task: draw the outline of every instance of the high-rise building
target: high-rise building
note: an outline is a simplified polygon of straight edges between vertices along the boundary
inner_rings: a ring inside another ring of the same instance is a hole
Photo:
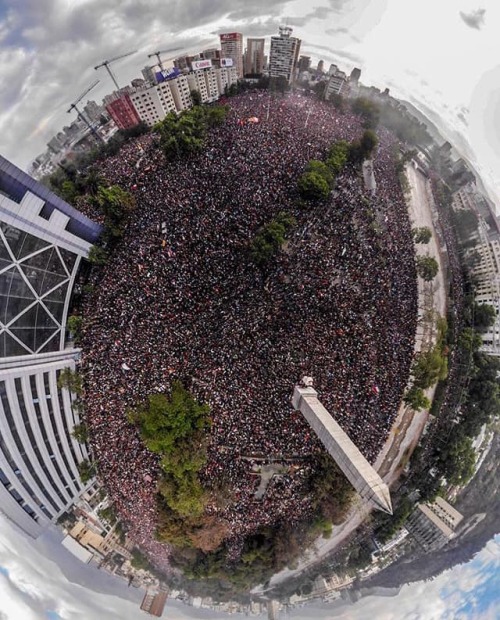
[[[446,545],[448,541],[455,537],[455,533],[456,529],[463,519],[463,515],[460,513],[441,497],[437,497],[433,503],[427,504],[419,504],[414,512],[410,516],[405,525],[411,536],[422,546],[425,551],[429,551],[439,549]]]
[[[71,430],[80,421],[72,393],[57,384],[62,371],[74,368],[80,352],[66,338],[66,321],[73,288],[81,261],[100,234],[100,227],[59,198],[42,185],[0,156],[0,511],[29,535],[36,537],[52,522],[56,521],[84,490],[78,471],[78,464],[88,458],[87,448],[72,437]]]
[[[311,58],[308,56],[301,55],[298,62],[298,68],[299,72],[308,71],[309,71],[311,64]]]
[[[270,77],[285,77],[289,84],[294,79],[300,50],[301,40],[291,36],[293,29],[290,27],[279,27],[279,36],[275,36],[271,37],[271,44],[269,66],[269,73]]]
[[[265,58],[264,54],[265,40],[264,38],[247,38],[247,45],[244,58],[244,75],[262,75],[264,68]]]
[[[220,34],[221,52],[221,58],[231,58],[237,70],[238,78],[243,78],[243,35],[240,33],[226,33]]]
[[[124,95],[110,104],[105,108],[119,129],[127,129],[136,126],[140,121],[140,119],[131,100],[129,95]]]
[[[220,96],[216,69],[211,66],[205,69],[197,69],[188,74],[188,83],[191,91],[197,91],[200,93],[202,103],[210,103],[218,100]],[[192,66],[196,66],[196,61],[194,61]],[[211,62],[209,61],[198,61],[201,62]]]
[[[329,100],[333,94],[338,94],[342,95],[347,94],[349,87],[349,83],[345,73],[337,70],[330,78],[325,89],[325,99]]]
[[[317,68],[317,72],[319,73],[323,73],[324,69],[324,61],[322,60],[321,59],[318,63]]]
[[[350,81],[353,82],[357,83],[359,81],[361,74],[361,70],[358,68],[354,68],[351,72],[350,77]]]
[[[141,71],[142,74],[144,79],[147,84],[152,85],[156,84],[155,70],[155,66],[145,66]]]

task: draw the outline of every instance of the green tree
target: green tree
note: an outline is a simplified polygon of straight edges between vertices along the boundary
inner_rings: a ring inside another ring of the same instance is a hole
[[[439,380],[443,380],[447,377],[448,369],[447,358],[443,355],[438,346],[436,346],[429,351],[425,351],[421,352],[416,356],[415,361],[412,367],[412,374],[414,378],[414,384],[416,388],[420,388],[424,390],[432,386]]]
[[[420,244],[425,244],[429,243],[429,242],[432,237],[432,232],[430,228],[426,227],[417,227],[412,229],[412,235],[415,243]]]
[[[301,196],[306,199],[317,200],[326,199],[330,193],[330,186],[324,177],[320,174],[316,172],[305,172],[299,179],[298,184],[298,188]]]
[[[97,265],[103,265],[107,263],[108,258],[108,254],[106,250],[100,246],[91,246],[87,258],[90,263]]]
[[[430,281],[434,279],[437,274],[439,270],[439,266],[437,262],[433,257],[427,256],[418,256],[416,259],[417,274],[421,277],[426,281]]]
[[[361,163],[372,156],[373,151],[378,143],[378,139],[374,131],[366,128],[360,141],[356,141],[351,144],[349,150],[349,160],[353,163]]]
[[[71,434],[75,440],[82,444],[87,443],[88,439],[88,430],[85,424],[82,423],[74,425]]]
[[[413,385],[406,393],[403,400],[407,404],[415,411],[419,411],[423,409],[427,410],[430,408],[431,402],[425,395],[423,390],[417,386]]]
[[[306,172],[310,173],[314,173],[318,174],[323,177],[330,187],[332,185],[334,180],[334,176],[332,171],[330,167],[325,163],[321,161],[317,160],[310,160],[307,165]]]
[[[441,454],[442,471],[448,482],[454,485],[465,485],[470,479],[474,472],[476,460],[476,455],[472,445],[472,439],[468,437],[458,435],[453,437]]]
[[[345,141],[340,141],[334,144],[333,144],[328,153],[328,157],[326,163],[332,172],[334,176],[338,175],[344,167],[348,160],[349,155],[350,147],[349,143]]]
[[[280,212],[272,221],[260,229],[251,244],[250,250],[253,261],[260,267],[264,267],[274,255],[278,253],[284,242],[288,231],[296,222],[294,217],[285,212]]]
[[[85,484],[91,480],[95,475],[96,472],[95,467],[95,463],[92,463],[87,460],[82,460],[77,466],[79,473],[80,478],[82,483]]]
[[[78,315],[71,315],[67,320],[67,327],[70,332],[75,339],[75,340],[79,340],[81,336],[82,325],[83,321],[82,317]]]
[[[129,413],[129,419],[138,424],[141,436],[147,448],[160,456],[160,464],[163,473],[159,486],[161,499],[162,525],[159,532],[162,539],[174,543],[182,539],[186,545],[189,540],[188,533],[194,525],[199,526],[199,519],[203,514],[206,501],[206,493],[197,475],[206,462],[206,445],[205,434],[210,422],[208,405],[199,403],[179,382],[174,382],[169,399],[164,394],[151,394],[147,401],[135,411]]]
[[[367,129],[374,129],[377,127],[380,117],[380,109],[375,103],[365,98],[360,97],[353,100],[351,104],[351,108],[354,113],[360,115],[363,119],[363,126]]]
[[[459,338],[459,345],[467,351],[474,352],[479,350],[482,345],[482,340],[481,335],[472,328],[466,327],[461,331]]]
[[[202,103],[202,99],[200,91],[195,89],[190,91],[191,96],[193,103],[194,106],[200,106]]]
[[[474,303],[474,326],[478,331],[483,332],[487,331],[494,324],[497,317],[496,311],[494,306],[488,304],[478,303]]]
[[[95,197],[93,199],[94,203],[104,215],[105,236],[112,238],[118,238],[123,235],[129,215],[135,207],[135,198],[128,192],[116,185],[108,187],[100,186]]]
[[[58,385],[59,389],[67,389],[71,392],[79,396],[81,395],[83,390],[82,385],[82,381],[81,377],[77,372],[73,371],[69,368],[65,368],[60,371],[58,381]]]

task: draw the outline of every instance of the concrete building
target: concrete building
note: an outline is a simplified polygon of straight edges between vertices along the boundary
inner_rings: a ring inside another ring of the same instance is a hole
[[[228,87],[234,84],[237,84],[238,80],[237,72],[235,67],[229,67],[225,68],[216,69],[217,82],[220,95],[224,94],[227,86]]]
[[[247,45],[244,58],[244,75],[262,75],[264,68],[265,58],[264,54],[265,42],[265,38],[247,38]]]
[[[180,75],[173,79],[166,80],[154,86],[134,92],[130,98],[133,105],[140,120],[151,126],[164,119],[169,112],[174,112],[178,113],[192,106],[192,101],[190,93],[190,86],[185,75]]]
[[[234,32],[232,33],[226,33],[220,34],[221,52],[221,58],[231,58],[237,70],[238,78],[243,78],[243,34]]]
[[[347,95],[349,90],[349,83],[346,75],[343,71],[336,70],[334,74],[331,75],[328,81],[327,85],[325,89],[325,99],[329,100],[333,94],[343,95]]]
[[[429,551],[439,549],[446,545],[451,539],[455,537],[455,530],[463,519],[463,515],[442,498],[438,497],[432,504],[419,504],[406,523],[406,527],[410,534],[422,547],[425,551]]]
[[[279,27],[279,36],[275,36],[271,37],[271,43],[269,65],[269,74],[271,78],[285,77],[290,84],[295,77],[298,60],[300,50],[301,40],[291,36],[293,29],[290,27]]]
[[[140,122],[140,118],[133,104],[129,95],[123,95],[123,96],[110,103],[106,108],[106,110],[119,129],[127,129],[135,126]]]
[[[217,101],[219,99],[220,95],[217,76],[217,70],[211,65],[211,61],[201,61],[204,62],[210,62],[210,66],[205,69],[196,69],[187,75],[189,87],[191,91],[197,90],[200,94],[202,103],[209,103]],[[193,68],[197,66],[195,61],[193,64]]]
[[[322,60],[320,60],[317,65],[317,72],[319,73],[323,73],[324,71],[324,61]]]
[[[298,68],[299,72],[309,71],[311,66],[311,58],[308,56],[301,55],[298,62]]]
[[[52,522],[57,520],[84,490],[78,471],[78,464],[88,458],[87,448],[72,437],[71,431],[80,418],[73,405],[74,397],[67,389],[58,387],[58,378],[65,368],[74,368],[80,352],[66,342],[66,322],[71,295],[81,260],[100,234],[100,227],[0,156],[0,482],[0,510],[30,536],[36,537]]]
[[[167,600],[168,594],[166,591],[162,590],[158,592],[147,591],[145,595],[141,604],[140,609],[146,612],[150,615],[157,617],[161,617]]]
[[[304,376],[303,383],[305,387],[295,386],[292,402],[294,409],[300,410],[329,453],[357,492],[376,509],[392,514],[392,505],[388,487],[350,439],[317,398],[318,394],[312,387],[312,379]]]

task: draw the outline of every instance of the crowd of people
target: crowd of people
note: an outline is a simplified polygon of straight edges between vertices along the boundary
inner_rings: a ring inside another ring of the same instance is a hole
[[[314,205],[298,201],[297,181],[311,158],[324,160],[329,147],[338,140],[358,140],[363,132],[360,118],[304,96],[272,97],[268,92],[254,92],[229,99],[230,113],[222,125],[210,131],[205,151],[167,165],[153,134],[128,143],[118,155],[100,164],[100,174],[134,194],[137,204],[124,238],[100,274],[96,291],[86,304],[82,359],[87,423],[100,475],[131,535],[160,568],[168,568],[168,550],[155,540],[157,460],[145,447],[125,414],[152,392],[167,392],[173,380],[180,379],[196,397],[210,404],[212,421],[208,458],[202,477],[209,487],[223,481],[231,486],[232,500],[225,506],[209,504],[206,510],[228,523],[230,543],[237,550],[244,537],[263,525],[304,519],[310,510],[309,477],[314,456],[323,447],[300,413],[293,411],[291,401],[294,385],[305,375],[313,377],[320,399],[370,462],[374,462],[394,422],[407,380],[412,358],[417,318],[417,293],[414,254],[407,211],[395,168],[393,136],[379,128],[379,144],[373,161],[377,192],[366,190],[359,167],[345,167],[329,199]],[[281,210],[293,214],[297,221],[282,252],[262,270],[252,262],[249,246],[261,226],[270,222]],[[252,473],[249,457],[298,460],[294,474],[269,485],[263,499],[254,498],[259,481]]]

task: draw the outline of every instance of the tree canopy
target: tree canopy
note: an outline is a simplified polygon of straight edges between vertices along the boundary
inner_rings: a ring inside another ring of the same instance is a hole
[[[487,331],[489,327],[493,326],[495,322],[497,315],[494,306],[488,304],[476,303],[474,305],[474,328],[481,332]]]
[[[426,227],[417,227],[412,229],[412,235],[415,243],[420,244],[425,244],[429,243],[429,242],[432,237],[432,232],[430,228]]]
[[[416,259],[417,274],[421,277],[426,281],[430,281],[434,279],[437,274],[439,270],[439,266],[437,262],[433,257],[427,256],[418,256]]]
[[[290,228],[294,226],[296,222],[294,217],[286,212],[280,212],[272,221],[260,229],[251,244],[251,256],[255,263],[260,267],[264,267],[279,251],[285,240],[286,235]]]

